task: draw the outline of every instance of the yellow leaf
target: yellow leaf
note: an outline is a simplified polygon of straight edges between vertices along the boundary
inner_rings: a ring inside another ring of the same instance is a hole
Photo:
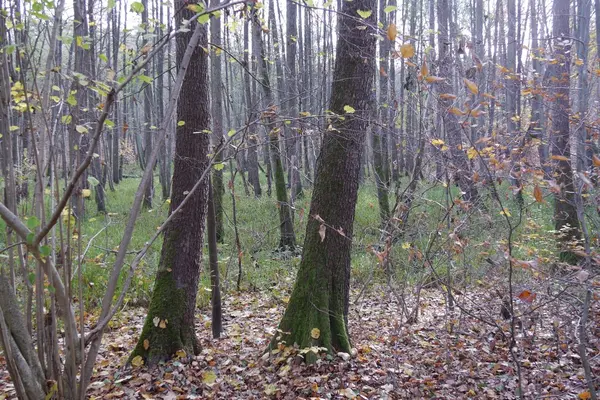
[[[415,55],[415,50],[411,43],[407,43],[403,45],[402,45],[400,49],[401,54],[403,58],[410,58]]]
[[[131,365],[135,367],[141,367],[143,364],[144,366],[144,361],[142,357],[139,355],[137,356],[135,356],[131,361]]]
[[[150,345],[148,338],[147,340],[146,338],[143,342],[143,346],[145,350],[148,350]]]
[[[397,35],[397,29],[396,25],[392,23],[392,24],[389,25],[387,31],[387,37],[390,41],[394,41],[396,39]]]
[[[507,209],[503,209],[500,213],[502,215],[506,215],[504,216],[510,217],[511,215],[511,214]]]
[[[478,94],[479,91],[477,85],[473,82],[466,78],[463,78],[463,80],[468,89],[474,94]]]
[[[404,249],[408,249],[410,248],[410,244],[409,242],[405,242],[402,244],[402,248]]]
[[[91,195],[91,190],[89,189],[82,189],[82,197],[87,198],[89,198]]]
[[[467,151],[467,155],[469,160],[470,160],[476,157],[477,155],[477,151],[474,147],[470,147]]]
[[[185,350],[181,349],[177,351],[175,355],[177,356],[175,357],[182,359],[180,358],[185,358],[187,356],[187,352],[186,354]]]
[[[202,373],[202,382],[205,384],[210,385],[214,383],[216,381],[217,377],[214,371],[206,371]]]
[[[317,328],[313,328],[311,331],[311,337],[314,339],[319,339],[320,335],[320,330]]]
[[[552,160],[565,161],[569,161],[569,158],[565,157],[567,156],[557,155],[553,155],[550,157]]]
[[[432,141],[431,139],[431,144],[435,146],[439,146],[444,145],[444,141],[440,139],[433,139]]]

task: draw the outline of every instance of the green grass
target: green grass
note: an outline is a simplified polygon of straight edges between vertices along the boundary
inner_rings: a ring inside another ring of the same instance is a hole
[[[449,265],[453,265],[453,273],[459,274],[466,283],[482,278],[488,271],[489,265],[483,260],[503,253],[509,228],[497,203],[489,196],[489,191],[481,190],[485,197],[486,210],[471,213],[455,206],[449,216],[450,222],[444,219],[448,202],[459,195],[457,187],[452,186],[450,199],[444,186],[423,182],[418,190],[403,238],[393,246],[390,259],[395,279],[402,282],[416,282],[433,269],[444,275]],[[275,252],[279,240],[278,215],[275,198],[266,196],[266,184],[263,180],[263,196],[259,198],[245,194],[241,179],[237,176],[235,188],[238,227],[242,252],[243,290],[281,290],[281,283],[288,287],[293,283],[300,257],[285,258]],[[88,249],[81,263],[84,300],[87,310],[92,311],[99,306],[123,231],[130,212],[133,197],[139,183],[139,178],[127,178],[106,193],[106,214],[96,214],[94,200],[86,201],[87,213],[80,221],[81,251],[76,242],[72,245],[76,255]],[[357,283],[365,282],[374,269],[375,282],[382,281],[385,276],[383,269],[377,267],[377,257],[369,250],[371,245],[377,244],[381,236],[377,197],[374,184],[368,180],[360,187],[355,219],[352,261],[352,280]],[[514,258],[525,260],[539,258],[550,263],[556,259],[555,243],[552,234],[552,201],[536,204],[531,193],[526,192],[525,201],[527,205],[521,224],[516,228],[513,239]],[[231,194],[227,184],[230,176],[226,168],[224,201],[225,219],[225,243],[219,246],[219,259],[224,291],[236,290],[238,251],[235,245]],[[136,272],[126,299],[129,304],[148,304],[163,241],[159,238],[153,245]],[[169,204],[161,200],[158,179],[155,183],[156,195],[153,209],[142,211],[136,223],[134,235],[129,248],[131,252],[139,250],[167,217]],[[303,197],[294,203],[294,222],[298,245],[302,246],[309,212],[311,190],[305,189]],[[210,283],[207,271],[207,249],[205,244],[203,267],[201,274],[198,304],[204,306],[210,303]],[[519,208],[506,184],[500,187],[500,196],[513,224],[519,220]],[[429,254],[432,265],[428,265],[424,255],[432,240],[436,241]],[[458,233],[463,248],[450,235]]]

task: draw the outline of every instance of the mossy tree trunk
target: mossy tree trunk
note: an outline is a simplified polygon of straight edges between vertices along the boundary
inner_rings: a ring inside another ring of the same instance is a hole
[[[351,351],[347,327],[349,297],[350,261],[354,216],[357,197],[360,162],[369,114],[369,99],[371,95],[375,69],[375,37],[370,27],[376,26],[375,12],[365,22],[351,16],[357,15],[357,10],[376,10],[376,0],[356,0],[343,3],[343,11],[339,16],[338,44],[333,79],[330,109],[333,113],[344,115],[344,119],[332,117],[330,121],[331,127],[324,135],[322,149],[317,162],[316,177],[301,262],[295,286],[287,309],[279,326],[282,333],[273,338],[271,347],[276,347],[280,343],[287,345],[297,344],[302,348],[313,346],[325,347],[330,351]],[[355,109],[355,113],[345,113],[344,106],[350,106]],[[316,335],[315,327],[320,331]]]
[[[160,261],[150,305],[142,333],[130,359],[141,356],[148,365],[153,365],[162,360],[168,359],[179,350],[184,350],[187,354],[198,353],[199,346],[194,327],[194,314],[198,284],[204,227],[207,209],[207,185],[205,181],[191,196],[187,203],[174,217],[165,230]],[[179,206],[208,166],[209,135],[199,133],[210,128],[210,114],[207,53],[202,49],[207,48],[207,35],[206,26],[202,26],[200,38],[189,63],[177,107],[177,121],[185,121],[184,125],[177,124],[171,211]],[[177,37],[177,66],[179,69],[186,48],[195,28],[195,21],[191,27],[190,31]],[[181,18],[190,19],[194,13],[184,8],[184,0],[176,0],[175,9],[183,9]]]
[[[569,98],[570,76],[570,61],[571,44],[559,39],[569,35],[569,24],[570,8],[569,1],[561,0],[554,0],[553,7],[553,35],[556,39],[554,46],[554,58],[559,62],[551,65],[550,81],[553,105],[552,105],[551,144],[552,155],[554,159],[554,172],[557,184],[561,187],[561,191],[555,195],[554,217],[556,230],[565,247],[560,255],[563,260],[573,262],[578,258],[569,251],[564,251],[573,244],[573,240],[578,240],[581,236],[575,201],[575,188],[570,159],[570,132],[569,121],[570,103]]]

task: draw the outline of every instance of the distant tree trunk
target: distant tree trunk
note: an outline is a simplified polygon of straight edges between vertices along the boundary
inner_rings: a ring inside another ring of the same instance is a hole
[[[169,358],[179,350],[183,350],[188,354],[197,354],[201,348],[195,333],[195,313],[203,238],[207,207],[207,184],[205,181],[193,194],[181,211],[176,214],[165,230],[160,260],[148,312],[140,338],[130,358],[141,356],[149,366]],[[210,112],[208,78],[208,58],[204,50],[208,45],[206,24],[196,28],[197,22],[192,21],[190,31],[179,35],[176,40],[176,66],[181,67],[184,54],[195,29],[201,29],[200,38],[189,63],[177,105],[177,120],[186,122],[181,126],[177,126],[171,211],[178,207],[208,167],[209,135],[196,134],[210,128]],[[186,0],[176,0],[175,9],[181,9],[181,18],[191,19],[194,13],[185,7]]]
[[[334,118],[330,121],[334,129],[326,131],[318,161],[314,188],[302,257],[294,289],[284,315],[279,326],[281,333],[276,334],[271,343],[272,349],[282,342],[287,346],[298,345],[300,349],[314,346],[325,347],[329,352],[340,351],[350,353],[350,342],[347,326],[349,300],[350,256],[355,208],[357,197],[361,152],[365,139],[366,122],[370,112],[369,105],[375,70],[375,37],[370,28],[360,29],[365,23],[354,17],[358,10],[376,10],[376,0],[356,0],[343,3],[342,13],[338,17],[338,41],[332,85],[332,95],[329,109],[336,114],[345,116],[344,120]],[[375,12],[366,20],[366,26],[376,26]],[[353,114],[346,114],[343,108],[349,104],[357,111]],[[314,353],[308,352],[306,360],[311,363],[316,358]]]
[[[371,124],[372,135],[373,159],[380,215],[382,225],[386,223],[390,214],[388,193],[387,154],[387,129],[389,100],[388,77],[388,55],[390,46],[388,38],[383,38],[379,43],[379,72],[375,72],[379,77],[379,103],[372,101],[373,113],[373,122],[378,121],[380,124]],[[379,0],[379,22],[386,30],[389,24],[384,11],[386,0]],[[377,118],[377,111],[379,111],[379,118]]]
[[[111,155],[112,179],[114,183],[120,183],[120,138],[122,131],[122,127],[125,120],[117,105],[114,112],[116,117],[116,126],[112,133],[111,140],[112,138]],[[111,59],[112,63],[111,67],[113,71],[118,71],[118,67],[120,30],[120,18],[117,18],[119,7],[115,6],[109,13],[109,18],[111,22],[112,32],[111,31],[112,49]]]
[[[463,193],[463,200],[473,202],[478,201],[478,193],[471,178],[470,168],[467,157],[462,148],[462,134],[460,125],[456,115],[447,111],[452,105],[452,100],[446,99],[440,99],[439,104],[447,135],[450,150],[450,155],[455,168],[455,174],[460,188]],[[438,0],[438,7],[437,12],[440,34],[438,39],[439,53],[438,67],[440,77],[445,79],[438,84],[439,93],[453,93],[452,85],[450,84],[451,76],[451,68],[453,64],[451,50],[451,41],[448,34],[449,14],[448,0]]]
[[[572,262],[576,260],[576,256],[568,250],[574,239],[578,240],[581,236],[575,201],[575,189],[571,164],[569,114],[570,106],[569,99],[571,51],[571,42],[560,38],[570,37],[570,4],[569,0],[553,0],[553,19],[554,57],[558,62],[549,66],[551,70],[549,79],[552,97],[552,108],[551,145],[556,181],[562,190],[555,197],[554,212],[555,228],[564,247],[560,257],[565,261]]]
[[[267,127],[269,134],[270,151],[274,173],[274,180],[280,220],[280,237],[279,248],[295,250],[296,242],[293,227],[290,204],[288,199],[283,165],[281,159],[281,154],[279,146],[279,140],[280,128],[275,125],[275,116],[274,112],[266,112]],[[265,104],[268,109],[274,107],[274,98],[270,87],[268,67],[262,42],[262,35],[257,35],[260,56],[257,64],[258,70],[258,75],[261,80],[261,86],[263,91]],[[253,19],[253,23],[260,29],[258,18],[254,10]]]
[[[215,47],[210,53],[211,73],[210,81],[211,93],[212,121],[212,141],[213,151],[223,145],[224,138],[223,119],[222,77],[222,59],[220,49]],[[224,239],[223,206],[223,196],[225,192],[223,177],[223,170],[213,170],[212,175],[212,191],[213,197],[215,218],[216,240],[222,243]],[[211,18],[210,23],[210,27],[211,43],[217,46],[221,45],[221,18]],[[220,153],[215,156],[215,163],[222,163],[222,155]],[[217,0],[211,0],[213,6],[220,2]]]
[[[545,131],[542,126],[542,120],[541,116],[543,103],[541,82],[540,77],[542,76],[541,65],[539,59],[542,55],[539,47],[538,34],[538,15],[536,5],[536,0],[530,0],[531,17],[532,59],[533,76],[532,85],[534,90],[531,102],[531,115],[530,124],[528,130],[528,135],[533,138],[539,138],[540,142],[538,149],[540,164],[545,176],[549,177],[549,172],[546,166],[548,158],[548,146]]]
[[[144,116],[144,120],[141,125],[144,130],[144,148],[143,152],[144,168],[154,169],[154,165],[148,165],[146,164],[149,159],[152,152],[153,142],[152,138],[153,132],[152,128],[153,122],[152,114],[153,115],[152,107],[153,99],[152,86],[148,83],[144,83],[143,94]],[[152,179],[147,186],[144,199],[144,207],[149,209],[152,208],[154,184]],[[148,0],[142,0],[143,10],[141,14],[142,24],[148,29],[149,18],[148,15]],[[144,41],[143,46],[150,46],[152,42],[148,41]],[[141,73],[148,74],[148,70],[147,68]]]
[[[287,0],[286,7],[286,65],[288,74],[286,78],[287,84],[287,106],[285,107],[288,117],[292,118],[291,123],[285,125],[285,129],[289,132],[286,136],[286,153],[288,164],[288,180],[291,190],[291,201],[293,202],[295,198],[302,196],[302,186],[299,168],[301,161],[301,157],[298,138],[299,134],[296,118],[298,117],[298,99],[299,95],[298,86],[298,77],[296,64],[298,36],[297,19],[297,10],[298,6],[295,0]]]
[[[591,157],[588,131],[586,122],[587,120],[589,97],[588,72],[588,51],[590,35],[591,0],[577,0],[577,38],[580,40],[577,42],[577,53],[578,61],[575,65],[577,70],[578,80],[578,93],[577,110],[579,117],[576,123],[576,129],[575,136],[577,140],[577,158],[576,167],[578,172],[585,171],[591,163]]]
[[[222,331],[222,309],[220,289],[220,282],[218,260],[216,218],[213,189],[211,180],[209,178],[208,210],[207,215],[207,238],[209,253],[209,261],[211,284],[212,327],[213,338],[219,338]]]
[[[156,62],[156,84],[157,88],[156,93],[156,101],[158,108],[158,119],[157,126],[162,125],[164,117],[164,99],[168,97],[168,93],[165,97],[164,70],[165,52],[163,47],[157,55]],[[170,161],[168,155],[168,142],[166,139],[161,148],[159,158],[159,174],[163,201],[169,199],[171,188]],[[157,37],[161,38],[163,34],[164,8],[158,0],[158,23],[156,28],[157,32]],[[211,22],[216,20],[220,21],[220,18],[213,18]]]

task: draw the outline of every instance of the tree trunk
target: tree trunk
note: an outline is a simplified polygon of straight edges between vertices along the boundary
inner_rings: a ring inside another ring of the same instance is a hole
[[[143,94],[144,120],[142,124],[144,135],[144,145],[143,152],[144,168],[154,169],[154,165],[148,165],[147,162],[150,158],[150,154],[152,153],[153,131],[152,127],[153,123],[152,99],[153,95],[152,91],[152,87],[150,83],[144,83]],[[152,208],[154,185],[153,179],[151,179],[146,189],[144,200],[144,207],[150,209]],[[148,0],[142,0],[143,8],[141,15],[142,23],[147,30],[149,21]],[[149,71],[149,67],[142,71],[142,74],[148,75]],[[144,41],[144,46],[148,46],[151,45],[150,41]]]
[[[350,256],[355,208],[357,197],[361,152],[365,139],[366,124],[370,111],[369,103],[375,70],[375,37],[371,28],[363,29],[365,23],[354,17],[358,10],[376,10],[376,0],[356,0],[352,2],[344,2],[342,12],[338,17],[339,27],[335,69],[332,82],[332,96],[329,109],[336,114],[344,114],[345,120],[332,118],[331,123],[334,129],[326,131],[317,165],[317,171],[302,258],[295,286],[286,311],[279,326],[281,334],[276,334],[271,343],[271,347],[275,347],[280,343],[290,346],[297,343],[301,349],[313,346],[325,347],[329,351],[351,352],[347,326],[349,298]],[[375,12],[366,20],[366,26],[375,26]],[[344,108],[348,104],[357,111],[353,114],[345,114]],[[314,361],[316,355],[310,351],[307,355],[307,361]]]
[[[210,80],[211,90],[212,128],[212,142],[213,150],[222,145],[224,140],[223,133],[223,109],[222,86],[222,64],[221,51],[215,47],[211,53],[211,82]],[[218,242],[224,242],[223,205],[223,195],[225,191],[223,180],[223,169],[212,171],[212,189],[214,205],[216,237]],[[210,27],[211,43],[217,46],[221,45],[221,18],[211,18],[210,23]],[[222,157],[220,152],[215,158],[215,163],[222,163]],[[212,0],[213,5],[218,4],[218,0]]]
[[[466,155],[462,148],[462,136],[461,127],[456,115],[447,111],[452,105],[452,100],[448,99],[439,100],[440,112],[442,114],[450,149],[450,155],[455,169],[454,173],[460,188],[463,193],[463,200],[474,202],[478,200],[478,193],[471,179],[470,166]],[[439,93],[453,93],[451,82],[451,68],[453,64],[451,52],[451,42],[448,33],[449,16],[450,12],[448,5],[448,0],[438,0],[438,6],[437,13],[440,33],[438,41],[440,54],[438,64],[440,77],[445,79],[438,84]]]
[[[201,350],[195,333],[194,318],[207,202],[207,185],[205,181],[192,195],[184,207],[165,229],[160,261],[147,317],[137,345],[130,357],[131,361],[137,356],[141,356],[147,364],[152,365],[169,358],[179,350],[183,350],[188,354],[196,354]],[[210,107],[208,95],[208,64],[207,55],[203,49],[207,47],[207,34],[206,25],[202,25],[199,44],[195,49],[189,64],[177,106],[177,121],[185,121],[185,125],[177,126],[171,210],[179,206],[208,166],[209,135],[196,134],[210,128]],[[176,40],[176,66],[180,67],[186,48],[195,28],[196,22],[192,22],[190,31],[179,35]],[[176,0],[175,9],[183,9],[181,17],[190,19],[194,13],[184,8],[185,0]]]
[[[279,144],[279,138],[280,130],[275,123],[275,119],[274,98],[270,87],[268,67],[262,42],[262,35],[255,35],[260,56],[257,65],[258,74],[264,94],[264,102],[268,111],[264,113],[269,133],[269,140],[275,187],[280,219],[280,238],[279,249],[295,250],[296,243],[291,214],[291,209],[287,194],[284,171]],[[253,29],[261,30],[256,12],[253,15]]]
[[[576,261],[577,257],[567,249],[573,245],[573,239],[578,240],[581,236],[575,202],[575,189],[571,165],[569,116],[570,106],[569,100],[571,49],[570,41],[566,41],[561,38],[570,36],[569,15],[570,17],[569,0],[554,0],[553,7],[553,21],[554,57],[558,62],[549,66],[551,70],[549,83],[553,100],[551,134],[551,145],[556,181],[562,190],[555,195],[554,214],[555,228],[563,245],[561,256],[562,260],[571,262]]]

